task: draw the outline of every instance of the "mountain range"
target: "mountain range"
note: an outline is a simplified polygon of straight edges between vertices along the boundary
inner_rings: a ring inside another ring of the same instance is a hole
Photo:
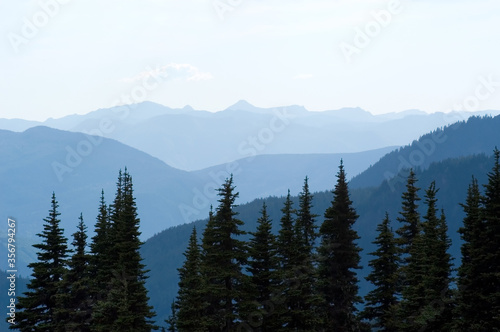
[[[462,120],[466,120],[470,115],[499,114],[499,111],[435,113],[431,114],[416,110],[410,110],[397,113],[374,115],[359,108],[348,108],[319,112],[311,112],[300,106],[287,106],[272,108],[258,108],[245,101],[240,101],[221,112],[211,112],[195,110],[188,106],[180,109],[175,109],[149,102],[97,110],[84,115],[72,115],[57,119],[49,119],[43,122],[26,121],[17,119],[0,119],[0,129],[15,131],[23,131],[32,127],[41,125],[62,130],[86,133],[114,139],[158,158],[173,167],[189,171],[202,169],[236,160],[263,154],[300,154],[349,153],[403,145],[432,130]]]
[[[34,127],[22,132],[0,130],[0,176],[2,187],[0,194],[0,209],[3,218],[14,217],[18,222],[18,256],[21,274],[27,275],[26,265],[36,258],[31,244],[39,240],[35,235],[42,230],[43,218],[47,217],[51,194],[55,191],[60,207],[62,225],[68,238],[74,231],[81,211],[90,230],[95,222],[101,190],[104,190],[106,200],[109,204],[114,197],[118,171],[127,167],[133,178],[141,224],[142,236],[144,240],[169,227],[206,217],[211,204],[216,204],[216,190],[231,172],[241,181],[241,202],[247,202],[259,197],[282,194],[289,187],[297,194],[301,187],[300,178],[311,174],[311,188],[316,191],[328,189],[325,184],[331,176],[330,171],[342,158],[356,164],[355,172],[360,173],[393,148],[387,148],[351,154],[271,155],[256,156],[252,159],[245,159],[195,172],[189,172],[171,167],[160,160],[115,140],[45,127]],[[294,185],[287,184],[290,178],[300,179]],[[0,243],[5,244],[5,237],[0,236]]]
[[[438,189],[438,209],[443,209],[446,214],[452,246],[450,252],[454,258],[455,267],[460,266],[460,247],[461,241],[457,231],[462,225],[463,213],[460,203],[464,202],[469,184],[474,175],[482,185],[486,183],[488,173],[493,165],[492,148],[500,143],[497,131],[488,130],[493,127],[499,128],[498,123],[500,116],[494,117],[472,118],[465,122],[442,129],[441,137],[450,137],[446,141],[447,149],[436,148],[432,155],[432,161],[425,167],[415,167],[418,180],[417,186],[421,188],[418,195],[423,198],[425,189],[435,180]],[[360,217],[355,224],[355,228],[361,238],[358,243],[362,250],[362,270],[357,274],[360,281],[360,295],[366,294],[371,286],[363,279],[369,272],[367,265],[370,258],[369,253],[375,249],[372,243],[376,236],[376,225],[382,221],[386,211],[391,217],[393,230],[400,227],[396,219],[401,209],[401,195],[405,189],[408,168],[403,167],[397,172],[399,163],[390,166],[396,169],[396,173],[389,179],[380,178],[377,185],[366,187],[351,187],[351,198]],[[200,237],[207,220],[203,219],[190,224],[179,225],[166,230],[147,240],[142,250],[146,265],[152,270],[147,284],[151,297],[151,302],[157,309],[159,322],[165,319],[169,313],[169,306],[176,294],[178,278],[177,271],[184,259],[183,253],[187,245],[188,239],[194,225],[198,230]],[[257,218],[263,202],[266,202],[268,214],[273,221],[273,232],[278,231],[284,197],[269,197],[255,200],[247,204],[241,204],[236,209],[239,213],[238,218],[245,222],[243,229],[247,231],[255,231]],[[428,136],[424,135],[418,141],[392,152],[354,179],[361,183],[367,172],[382,168],[387,159],[399,161],[398,156],[404,156],[412,146],[427,143]],[[317,221],[319,225],[323,220],[323,216],[333,197],[331,191],[324,191],[315,193],[313,203],[313,212],[318,215]],[[448,157],[448,149],[474,152],[453,158]],[[335,184],[334,174],[337,170],[333,169],[327,183],[332,191]],[[476,153],[475,148],[484,146],[486,140],[492,149],[481,154],[480,148]],[[422,215],[426,212],[422,201],[419,209]],[[349,163],[344,163],[347,173],[351,169]],[[299,201],[296,195],[293,199],[296,208]],[[301,181],[299,177],[288,182]],[[238,191],[238,179],[234,178]]]
[[[74,232],[81,211],[91,231],[96,218],[99,199],[102,189],[108,204],[113,199],[118,171],[126,167],[132,173],[143,239],[147,240],[142,250],[150,275],[147,285],[160,322],[164,318],[177,289],[177,271],[193,225],[197,225],[201,234],[210,205],[217,205],[216,189],[232,173],[239,192],[238,209],[247,231],[253,231],[262,202],[266,201],[276,232],[283,198],[289,188],[294,196],[300,191],[304,177],[308,176],[311,191],[315,192],[315,212],[319,215],[318,224],[330,200],[338,164],[343,159],[348,175],[353,200],[360,218],[355,226],[362,238],[360,244],[363,249],[363,264],[366,265],[376,226],[387,210],[395,220],[408,167],[416,169],[421,188],[425,188],[433,179],[441,189],[438,197],[448,216],[453,256],[458,257],[459,240],[456,232],[463,216],[458,203],[463,202],[467,186],[473,173],[483,184],[492,161],[489,156],[500,141],[500,116],[472,117],[464,113],[428,114],[416,110],[375,116],[358,108],[312,113],[297,105],[274,109],[261,109],[242,101],[221,112],[196,111],[189,107],[174,109],[149,102],[100,110],[84,115],[76,115],[39,122],[14,119],[0,119],[0,139],[0,179],[3,189],[0,193],[1,218],[14,217],[18,222],[17,255],[20,274],[29,275],[27,264],[37,259],[32,244],[38,241],[36,237],[48,212],[51,193],[55,192],[59,201],[62,223],[68,237]],[[0,244],[5,247],[5,231],[0,230]],[[477,114],[499,114],[497,110]],[[362,282],[362,291],[369,287]]]

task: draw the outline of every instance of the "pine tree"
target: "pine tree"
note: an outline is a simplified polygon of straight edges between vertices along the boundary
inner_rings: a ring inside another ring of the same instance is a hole
[[[402,210],[399,217],[396,219],[403,225],[396,231],[399,236],[397,240],[403,256],[403,263],[407,263],[407,260],[413,240],[419,232],[420,226],[420,216],[418,212],[418,201],[420,201],[418,194],[419,188],[415,186],[417,181],[416,176],[413,170],[411,169],[407,180],[406,191],[402,195]]]
[[[276,308],[280,327],[289,325],[294,318],[292,314],[296,309],[294,298],[295,290],[297,285],[295,281],[295,265],[298,255],[297,243],[293,215],[295,211],[293,208],[293,203],[291,199],[290,190],[288,192],[283,208],[281,209],[282,215],[280,222],[280,228],[277,240],[277,251],[279,260],[280,268],[278,272],[281,280],[279,288],[279,293],[276,299]],[[279,331],[288,331],[284,328],[280,328]]]
[[[247,263],[246,245],[239,237],[246,233],[238,228],[243,225],[242,221],[236,218],[237,214],[234,210],[234,203],[239,194],[234,192],[232,175],[222,186],[219,190],[219,203],[215,215],[211,214],[204,232],[202,243],[203,252],[202,259],[202,275],[207,283],[204,292],[205,300],[208,304],[206,315],[208,319],[209,331],[234,331],[237,327],[237,322],[240,318],[240,300],[243,294],[243,286],[248,277],[242,273],[242,267]]]
[[[376,257],[368,263],[372,269],[371,273],[365,278],[376,287],[365,296],[365,307],[361,317],[371,320],[372,326],[386,332],[393,332],[398,331],[395,313],[396,306],[398,302],[397,291],[397,286],[399,262],[399,253],[393,232],[390,226],[389,214],[387,212],[384,219],[377,227],[378,236],[373,243],[377,246],[377,250],[369,254]]]
[[[277,254],[276,239],[271,231],[272,227],[272,223],[267,213],[266,205],[264,202],[261,212],[261,216],[258,220],[258,226],[256,232],[252,234],[248,249],[249,261],[247,270],[251,276],[247,297],[250,297],[256,304],[253,311],[249,313],[246,322],[254,331],[271,332],[276,332],[279,328],[278,314],[276,311],[278,305],[277,296],[279,292],[279,277],[278,273],[279,267]]]
[[[64,288],[69,292],[60,295],[63,306],[57,313],[58,321],[58,331],[67,331],[90,332],[92,305],[90,291],[89,255],[86,251],[87,241],[86,227],[83,220],[83,216],[80,215],[77,231],[73,235],[73,242],[74,252],[68,263],[68,269],[63,279]]]
[[[182,267],[178,269],[180,278],[178,295],[175,306],[172,310],[172,318],[175,313],[175,322],[170,322],[172,326],[176,326],[179,331],[194,332],[201,331],[205,331],[207,327],[207,323],[204,314],[207,305],[206,304],[203,297],[203,290],[205,286],[204,281],[201,275],[201,252],[198,244],[196,228],[193,228],[188,247],[184,254],[185,261]]]
[[[425,304],[425,288],[423,280],[427,272],[427,258],[425,255],[425,240],[421,229],[422,225],[418,225],[420,231],[415,234],[410,249],[409,256],[405,258],[407,263],[406,270],[406,283],[402,290],[402,298],[397,309],[397,317],[399,321],[398,326],[400,331],[419,331],[423,325],[419,318],[420,313]]]
[[[421,310],[420,318],[427,331],[449,331],[449,323],[451,319],[451,293],[450,288],[452,263],[451,262],[451,256],[448,252],[451,242],[447,235],[447,226],[444,212],[442,210],[440,218],[437,217],[436,201],[437,203],[436,195],[438,191],[435,186],[434,180],[426,191],[426,204],[428,208],[423,222],[424,240],[425,245],[424,250],[428,266],[429,266],[425,277],[422,281],[425,289],[425,307]]]
[[[308,179],[306,176],[302,191],[299,195],[299,210],[296,212],[297,216],[294,227],[295,250],[290,262],[294,275],[290,281],[291,283],[287,291],[286,300],[288,307],[288,316],[289,320],[285,323],[285,330],[314,330],[320,325],[320,317],[316,314],[316,309],[319,299],[315,291],[316,273],[314,252],[315,242],[317,235],[315,221],[316,215],[311,212],[313,195],[309,192]]]
[[[489,312],[490,308],[486,298],[488,295],[484,290],[485,282],[482,278],[486,254],[484,245],[487,241],[483,216],[482,198],[477,180],[473,177],[471,184],[469,186],[465,203],[461,205],[466,215],[463,221],[463,226],[459,230],[461,238],[464,242],[461,247],[462,258],[461,265],[458,270],[458,291],[456,313],[456,325],[454,329],[464,331],[483,331],[482,321],[485,316],[485,312]]]
[[[421,189],[415,186],[417,181],[414,171],[411,169],[407,179],[406,190],[402,195],[402,210],[399,217],[397,219],[401,224],[400,228],[396,230],[397,235],[396,242],[398,246],[400,257],[400,265],[398,274],[399,276],[397,284],[398,288],[398,293],[402,293],[409,284],[409,278],[415,277],[415,275],[410,276],[409,267],[408,266],[411,260],[412,250],[416,251],[413,256],[420,255],[419,249],[412,249],[414,242],[417,241],[419,245],[423,245],[422,240],[419,236],[421,231],[421,226],[420,215],[418,211],[418,203],[420,199],[417,192]],[[399,317],[400,321],[408,317]],[[397,309],[400,313],[405,311]],[[414,264],[413,268],[417,268]],[[415,294],[415,296],[419,296],[419,294]],[[416,256],[412,258],[415,260]]]
[[[113,256],[114,254],[110,248],[112,244],[110,233],[111,227],[110,214],[104,196],[104,192],[102,189],[98,214],[95,225],[95,234],[92,238],[90,249],[91,254],[89,264],[89,268],[91,284],[91,297],[93,304],[100,302],[104,302],[107,297],[109,285],[112,275],[112,267],[115,261]]]
[[[483,294],[490,311],[484,313],[482,327],[491,330],[500,329],[500,151],[495,147],[494,154],[494,165],[492,169],[488,174],[488,183],[484,186],[485,190],[484,195],[484,210],[485,234],[483,269],[481,278],[484,283]]]
[[[171,332],[177,332],[177,324],[178,320],[177,315],[177,305],[175,301],[173,301],[171,305],[171,313],[167,320],[165,320],[168,326],[168,331]],[[206,331],[200,327],[202,326],[200,326],[198,331],[204,331]],[[166,332],[165,328],[163,326],[161,331]],[[196,329],[192,330],[185,330],[188,331],[197,331]]]
[[[18,311],[16,315],[17,324],[8,326],[12,329],[18,329],[22,331],[44,331],[51,332],[58,331],[57,320],[55,314],[62,309],[62,305],[58,298],[68,290],[63,287],[62,279],[66,272],[68,254],[67,239],[63,236],[64,231],[60,226],[58,204],[55,194],[52,194],[51,207],[48,217],[44,219],[43,231],[37,235],[42,239],[42,243],[33,245],[34,248],[38,249],[37,256],[37,261],[28,265],[33,270],[31,279],[28,285],[28,291],[18,298]]]
[[[337,175],[337,183],[333,192],[334,197],[330,207],[325,212],[325,219],[320,229],[321,243],[318,249],[319,262],[318,269],[318,288],[322,299],[321,312],[324,317],[324,331],[354,331],[359,330],[360,326],[356,313],[356,303],[360,303],[361,299],[358,295],[358,281],[355,270],[359,269],[360,255],[361,250],[355,242],[360,238],[352,228],[358,217],[350,199],[342,160]]]
[[[421,225],[423,231],[416,236],[410,250],[407,280],[409,284],[403,290],[403,300],[401,304],[401,315],[405,329],[409,331],[448,331],[451,318],[451,292],[449,288],[451,269],[451,257],[447,252],[451,243],[447,235],[447,227],[444,212],[441,212],[441,217],[437,218],[436,199],[437,190],[433,181],[426,191],[426,198],[427,212]]]
[[[139,227],[140,221],[137,216],[137,212],[131,177],[126,168],[124,172],[119,174],[117,193],[114,203],[111,217],[112,221],[112,226],[110,230],[110,250],[113,255],[112,276],[109,284],[110,288],[106,299],[98,302],[94,311],[95,331],[149,331],[156,328],[151,321],[154,313],[148,303],[147,291],[145,287],[146,273],[145,266],[141,263],[142,259],[139,250],[142,244],[139,238],[140,234]]]

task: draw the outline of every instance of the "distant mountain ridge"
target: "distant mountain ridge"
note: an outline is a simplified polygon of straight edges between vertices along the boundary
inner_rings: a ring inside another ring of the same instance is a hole
[[[262,108],[256,107],[245,101],[240,101],[220,112],[197,111],[188,106],[176,109],[149,102],[97,110],[84,115],[72,115],[57,119],[50,119],[42,123],[30,121],[0,119],[0,128],[16,131],[21,131],[40,124],[58,129],[77,132],[82,132],[114,139],[158,158],[174,167],[185,170],[198,170],[244,158],[265,154],[344,153],[372,150],[390,146],[400,146],[432,130],[467,118],[472,115],[500,114],[500,111],[485,111],[473,113],[461,112],[427,114],[417,110],[375,115],[359,108],[346,108],[331,111],[311,112],[301,106],[296,105],[270,108]]]
[[[465,201],[468,186],[474,174],[480,184],[486,183],[488,173],[493,165],[492,152],[495,146],[500,146],[500,116],[493,117],[474,117],[446,128],[436,130],[421,137],[420,145],[426,144],[427,148],[431,147],[427,140],[434,136],[435,146],[420,167],[415,167],[418,179],[417,187],[421,188],[419,195],[423,199],[425,190],[434,180],[439,191],[437,196],[439,209],[443,208],[447,218],[450,236],[453,242],[450,252],[455,258],[455,268],[459,263],[461,241],[457,229],[462,226],[463,211],[459,204]],[[361,294],[365,294],[370,287],[363,277],[367,275],[368,253],[374,250],[372,242],[375,238],[376,225],[383,220],[386,210],[390,214],[393,230],[400,227],[396,219],[401,208],[401,194],[405,189],[408,165],[401,166],[400,156],[408,156],[419,146],[416,142],[389,153],[361,174],[353,178],[349,184],[351,189],[351,198],[360,217],[354,226],[361,237],[359,244],[362,248],[362,262],[364,269],[358,274],[361,281]],[[183,255],[192,227],[196,226],[200,235],[206,223],[206,218],[190,224],[181,225],[165,230],[148,240],[143,248],[143,256],[147,265],[153,271],[147,285],[151,295],[151,303],[158,308],[159,319],[167,318],[169,305],[176,293],[178,277],[176,269],[183,263]],[[245,221],[244,230],[254,231],[262,202],[266,202],[268,213],[273,221],[273,230],[277,232],[285,197],[269,197],[260,199],[238,206],[238,218]],[[313,203],[313,212],[319,215],[317,219],[318,223],[322,222],[325,210],[331,202],[332,194],[329,190],[315,193]],[[331,174],[324,182],[331,190],[335,184],[336,169],[332,169]],[[238,177],[235,177],[236,191],[243,191],[239,186]],[[345,162],[345,170],[349,174],[352,166]],[[291,178],[289,183],[301,183],[301,179]],[[425,205],[420,201],[420,212],[424,213]],[[384,178],[385,172],[391,172],[390,178]],[[293,197],[294,204],[297,208],[298,198]],[[153,254],[157,252],[163,252],[161,256]],[[313,173],[310,178],[315,178]],[[281,196],[286,194],[284,190]]]
[[[35,234],[41,231],[42,220],[47,216],[51,193],[55,192],[60,205],[62,225],[68,237],[74,232],[80,211],[91,231],[95,221],[101,189],[104,189],[107,202],[111,202],[115,193],[115,184],[119,169],[127,167],[132,175],[141,221],[141,231],[144,240],[169,227],[205,217],[211,204],[216,204],[216,189],[232,171],[249,189],[242,198],[245,202],[271,194],[279,194],[279,190],[285,186],[289,178],[301,178],[317,169],[325,170],[320,175],[318,171],[310,187],[316,190],[325,190],[326,177],[331,177],[326,170],[333,168],[342,155],[268,155],[237,161],[239,168],[233,170],[230,165],[222,165],[195,172],[188,172],[171,167],[158,159],[115,140],[40,126],[28,129],[22,133],[0,130],[0,206],[1,218],[14,217],[19,221],[18,236],[20,240],[19,259],[26,264],[36,259],[31,244],[38,240]],[[392,148],[345,155],[346,160],[355,160],[361,172],[380,158]],[[297,181],[297,193],[301,184]],[[26,269],[21,271],[26,276]]]
[[[455,268],[459,265],[461,239],[457,231],[462,226],[463,212],[459,204],[465,201],[468,186],[473,174],[482,185],[487,181],[486,175],[493,165],[493,157],[482,154],[473,156],[445,160],[431,164],[427,170],[417,171],[417,187],[421,188],[418,195],[423,199],[425,190],[434,179],[439,190],[437,197],[439,209],[444,208],[449,228],[448,232],[453,243],[450,252],[454,258]],[[178,278],[177,270],[184,260],[183,252],[187,246],[188,239],[194,225],[200,237],[208,219],[204,219],[188,224],[180,225],[166,230],[147,240],[142,249],[145,264],[151,271],[147,284],[152,304],[158,312],[158,321],[163,321],[170,313],[170,304],[176,295]],[[372,258],[367,254],[375,250],[372,243],[376,236],[376,227],[383,219],[387,210],[394,230],[400,227],[396,219],[401,208],[401,195],[405,188],[405,183],[393,180],[393,184],[384,182],[378,187],[351,189],[351,198],[359,218],[354,226],[360,237],[358,244],[362,249],[361,256],[363,269],[357,274],[360,281],[360,295],[365,295],[370,287],[364,278],[369,272],[367,263]],[[278,232],[281,212],[285,198],[283,196],[258,199],[246,204],[239,205],[236,209],[239,213],[237,217],[246,223],[241,228],[248,232],[255,231],[262,203],[266,203],[268,213],[273,224],[273,232]],[[324,212],[330,205],[333,197],[331,191],[314,193],[312,212],[318,215],[316,219],[318,226],[323,222]],[[425,206],[421,201],[419,210],[421,215],[425,215]],[[292,197],[294,208],[298,208],[298,196]],[[329,183],[332,188],[335,184],[332,169],[332,177]],[[239,191],[238,179],[235,178],[236,191]],[[350,168],[349,164],[344,164],[347,172]],[[400,176],[404,178],[408,174],[404,171]],[[298,180],[290,178],[291,182]]]
[[[433,162],[441,161],[448,158],[455,158],[475,154],[484,153],[489,154],[496,146],[500,146],[500,116],[490,117],[489,116],[481,117],[474,116],[465,121],[461,121],[445,127],[437,129],[415,140],[410,144],[393,151],[384,156],[380,161],[369,167],[366,171],[352,179],[350,183],[352,187],[358,188],[370,186],[378,186],[383,181],[387,181],[392,179],[403,169],[416,168],[425,169]],[[403,180],[398,178],[399,181]]]

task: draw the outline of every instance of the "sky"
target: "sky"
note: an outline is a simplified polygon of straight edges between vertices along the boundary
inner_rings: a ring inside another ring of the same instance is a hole
[[[242,99],[260,107],[302,105],[312,111],[339,109],[345,107],[360,107],[374,114],[420,109],[426,112],[448,111],[462,109],[469,111],[500,109],[500,0],[420,0],[410,1],[388,0],[70,0],[0,0],[0,118],[17,118],[41,120],[147,100],[177,108],[189,105],[196,109],[215,111],[224,109]]]

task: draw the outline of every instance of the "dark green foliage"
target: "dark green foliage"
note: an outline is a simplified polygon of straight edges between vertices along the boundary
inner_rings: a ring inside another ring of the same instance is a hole
[[[486,299],[487,295],[484,289],[485,284],[482,275],[484,268],[484,257],[486,254],[484,245],[487,241],[483,219],[482,198],[477,180],[473,177],[472,182],[469,186],[465,203],[462,206],[466,215],[463,221],[463,226],[459,230],[461,237],[464,242],[461,247],[462,257],[462,263],[458,270],[458,292],[456,314],[456,329],[460,330],[475,331],[480,331],[485,313],[490,310],[489,304]]]
[[[398,241],[402,253],[404,258],[407,258],[414,239],[418,233],[420,228],[420,216],[418,210],[418,201],[420,201],[418,194],[419,188],[415,186],[417,181],[415,172],[411,169],[407,179],[406,190],[402,195],[402,210],[399,217],[396,219],[403,225],[396,231],[399,236]]]
[[[56,313],[60,312],[64,309],[63,304],[60,300],[60,296],[68,291],[62,280],[66,272],[68,255],[67,240],[63,235],[63,230],[60,226],[58,204],[54,193],[52,194],[51,207],[48,217],[44,219],[44,230],[38,235],[42,240],[42,242],[33,246],[38,249],[37,256],[37,262],[29,264],[29,267],[33,269],[32,278],[28,285],[28,291],[18,298],[18,307],[21,311],[17,312],[16,317],[17,325],[11,325],[10,328],[25,331],[45,331],[49,332],[60,331],[56,317]]]
[[[318,235],[316,229],[315,219],[318,215],[313,214],[311,210],[313,206],[312,202],[313,196],[309,191],[308,180],[306,176],[302,190],[302,191],[299,195],[299,210],[297,210],[297,218],[295,223],[297,240],[305,259],[312,254],[315,245],[315,241]]]
[[[215,215],[211,214],[203,236],[202,246],[203,250],[202,276],[206,281],[205,294],[205,300],[208,304],[206,315],[209,319],[208,323],[209,331],[234,331],[237,327],[237,322],[240,318],[240,300],[243,294],[243,287],[247,276],[242,273],[242,266],[247,263],[246,245],[239,237],[246,233],[238,228],[243,225],[242,221],[236,218],[237,214],[234,210],[234,203],[239,193],[234,193],[233,179],[231,175],[219,190],[219,203]]]
[[[116,195],[111,214],[112,225],[109,238],[112,244],[108,249],[112,254],[112,275],[109,285],[109,292],[106,298],[97,302],[94,312],[94,330],[99,331],[150,331],[154,326],[151,319],[155,315],[148,303],[147,292],[144,285],[147,277],[139,250],[142,244],[139,238],[139,225],[140,221],[137,215],[135,199],[133,195],[133,188],[131,175],[125,170],[124,174],[120,171]]]
[[[421,256],[420,247],[413,247],[414,241],[423,246],[423,239],[419,237],[421,229],[420,215],[418,211],[418,201],[420,201],[418,194],[419,188],[415,185],[417,181],[415,172],[411,169],[407,178],[406,191],[401,195],[402,201],[400,215],[397,219],[401,225],[396,231],[398,238],[396,239],[401,257],[399,270],[398,293],[404,291],[409,292],[408,287],[413,287],[410,291],[419,291],[415,289],[416,285],[410,286],[410,277],[418,281],[420,273],[423,273],[417,265],[413,264],[412,269],[416,269],[419,271],[410,271],[409,265],[411,261],[415,262],[417,254]],[[402,312],[412,311],[415,310],[410,304],[405,302],[406,307]],[[418,252],[412,253],[412,250],[417,250]],[[415,294],[415,296],[420,296],[420,294]],[[400,317],[402,320],[404,317]],[[412,275],[409,274],[416,273]]]
[[[272,223],[268,216],[265,203],[264,202],[261,212],[261,216],[258,220],[256,233],[252,233],[252,237],[249,242],[248,249],[249,262],[247,270],[251,275],[246,296],[250,310],[244,322],[255,331],[270,332],[278,331],[280,327],[279,317],[281,302],[279,291],[280,280],[276,241],[276,237],[271,233]]]
[[[205,287],[205,282],[201,275],[201,252],[198,244],[196,228],[194,227],[189,240],[189,244],[185,253],[185,261],[182,267],[178,269],[180,278],[178,295],[170,319],[170,326],[176,327],[180,331],[192,332],[201,331],[205,331],[207,327],[207,322],[204,314],[207,306],[204,300],[204,296],[203,291]]]
[[[279,316],[278,320],[281,326],[287,326],[294,318],[292,314],[294,307],[294,298],[296,283],[294,283],[295,277],[295,262],[298,255],[297,250],[298,250],[293,216],[294,211],[289,189],[285,201],[281,210],[282,214],[280,221],[280,226],[279,233],[277,237],[277,251],[280,267],[278,272],[280,276],[281,282],[279,286],[279,297],[275,300],[276,306]]]
[[[177,328],[177,321],[178,323],[176,304],[174,300],[171,305],[171,314],[167,320],[166,321],[166,322],[168,326],[167,330],[170,332],[174,332],[178,331]],[[200,325],[198,332],[199,331],[204,331]],[[166,332],[165,328],[163,326],[161,331]],[[185,330],[188,331],[198,331],[195,329],[191,330]]]
[[[488,182],[485,186],[484,199],[484,204],[485,240],[485,255],[483,259],[484,268],[482,277],[485,289],[483,293],[486,297],[487,304],[490,309],[483,317],[483,326],[488,329],[492,330],[500,328],[500,151],[495,147],[494,154],[494,165],[492,169],[488,174]]]
[[[397,288],[399,261],[399,253],[393,232],[390,226],[390,222],[388,212],[383,221],[377,227],[378,236],[373,243],[377,246],[377,250],[369,254],[376,257],[368,263],[372,269],[371,273],[365,278],[375,286],[375,289],[369,292],[365,297],[365,307],[361,317],[370,320],[372,326],[386,332],[390,332],[397,331],[396,306],[398,302],[397,293]]]
[[[63,287],[68,292],[59,296],[62,306],[56,314],[58,322],[58,330],[63,331],[72,331],[87,332],[91,330],[91,319],[92,305],[90,287],[89,259],[90,255],[86,252],[87,242],[86,226],[85,226],[82,215],[80,215],[77,231],[73,235],[73,242],[74,252],[71,258],[68,262],[68,269],[63,280]]]
[[[110,234],[111,228],[110,213],[106,204],[104,196],[104,190],[101,194],[100,202],[97,219],[95,225],[95,234],[90,245],[90,250],[91,254],[89,262],[90,284],[91,298],[93,303],[104,301],[107,298],[109,283],[113,275],[112,272],[112,267],[114,263],[114,254],[110,248],[112,244]]]
[[[392,190],[399,188],[399,185],[406,182],[405,175],[400,173],[402,167],[410,167],[417,164],[421,169],[426,170],[433,164],[438,164],[448,159],[456,159],[481,154],[489,154],[500,140],[500,116],[472,116],[467,120],[451,124],[443,128],[439,128],[421,137],[410,144],[387,154],[371,167],[350,181],[351,188],[361,188],[373,186],[378,186],[389,179],[394,177],[392,184]],[[473,173],[464,167],[460,172],[467,181]],[[437,177],[441,175],[434,176],[440,188],[444,189]],[[424,179],[419,176],[420,181]],[[461,180],[455,177],[456,181]]]
[[[453,242],[449,252],[458,260],[460,256],[460,243],[458,229],[464,216],[463,211],[457,203],[464,200],[470,180],[470,176],[474,174],[477,178],[479,183],[486,183],[488,171],[492,169],[494,163],[493,158],[483,155],[475,155],[445,161],[433,164],[426,170],[416,169],[415,173],[420,187],[428,187],[432,181],[436,179],[436,187],[440,187],[440,197],[438,207],[445,209],[448,222],[449,234]],[[182,266],[183,260],[182,254],[188,244],[189,235],[194,224],[199,230],[204,228],[208,220],[204,219],[194,223],[176,226],[160,233],[147,241],[142,250],[143,255],[148,266],[154,267],[151,274],[148,284],[152,300],[162,319],[166,319],[170,312],[170,304],[176,293],[178,280],[176,269]],[[376,250],[376,246],[371,243],[377,236],[374,220],[383,220],[386,210],[392,215],[397,216],[401,209],[401,193],[406,191],[405,182],[397,180],[392,186],[385,183],[376,188],[350,189],[350,193],[354,208],[360,216],[354,226],[360,237],[359,246],[363,248],[361,254],[363,266],[367,266],[371,257],[367,254]],[[286,201],[286,195],[282,197],[269,197],[236,207],[239,219],[245,220],[245,224],[240,228],[250,232],[256,229],[256,222],[264,200],[267,206],[267,211],[271,219],[278,220],[284,215],[280,210]],[[331,192],[314,193],[314,204],[312,212],[316,214],[323,214],[331,204]],[[370,272],[366,267],[358,273],[360,291],[360,295],[366,295],[371,289],[369,282],[363,278]],[[273,233],[278,234],[280,227],[279,223],[273,223]],[[298,207],[298,197],[293,195],[290,199],[294,206]],[[422,216],[426,213],[425,204],[421,204],[418,211]],[[406,179],[409,173],[405,171],[401,173],[401,178]],[[293,290],[296,283],[287,283]],[[396,223],[393,227],[394,231],[400,226]]]
[[[452,263],[450,254],[448,252],[451,242],[447,235],[448,228],[443,210],[439,218],[437,216],[436,201],[437,203],[436,195],[438,191],[433,181],[426,192],[426,204],[428,207],[427,213],[424,217],[423,225],[424,251],[428,267],[427,272],[423,281],[425,289],[425,307],[422,311],[421,316],[421,321],[425,321],[425,331],[449,331],[448,325],[451,321],[451,293],[450,288]]]
[[[317,237],[315,221],[316,216],[311,210],[313,206],[312,201],[313,197],[309,190],[307,177],[306,176],[302,191],[299,195],[299,209],[296,213],[297,217],[295,221],[294,233],[295,250],[291,257],[290,268],[293,273],[292,277],[286,291],[284,298],[288,311],[287,320],[284,325],[285,331],[296,330],[300,331],[313,330],[319,326],[320,322],[320,317],[316,314],[316,309],[319,299],[315,292],[316,272],[314,264],[315,259],[313,250],[315,245],[315,240]]]
[[[361,249],[357,246],[356,241],[360,238],[352,228],[358,217],[350,199],[342,160],[337,175],[337,182],[333,191],[334,197],[330,207],[326,210],[324,221],[320,229],[321,243],[318,249],[318,288],[321,301],[320,311],[323,316],[324,323],[323,327],[325,331],[359,331],[359,322],[356,315],[357,309],[355,305],[362,301],[358,294],[358,281],[355,270],[362,268],[359,266]]]
[[[492,169],[488,174],[488,182],[485,186],[484,198],[480,195],[477,181],[474,180],[469,189],[466,202],[463,207],[466,214],[463,227],[459,230],[465,242],[462,247],[463,260],[459,272],[459,289],[457,311],[458,328],[465,328],[472,331],[492,331],[500,328],[500,245],[500,151],[495,148],[494,153],[494,164]]]
[[[440,218],[437,217],[436,204],[436,196],[437,190],[433,181],[426,191],[426,198],[427,212],[421,225],[422,232],[417,233],[410,248],[410,253],[406,286],[403,290],[400,315],[402,322],[401,327],[409,331],[448,331],[451,318],[451,292],[449,288],[451,268],[451,258],[448,252],[450,241],[446,233],[448,231],[443,211]]]

